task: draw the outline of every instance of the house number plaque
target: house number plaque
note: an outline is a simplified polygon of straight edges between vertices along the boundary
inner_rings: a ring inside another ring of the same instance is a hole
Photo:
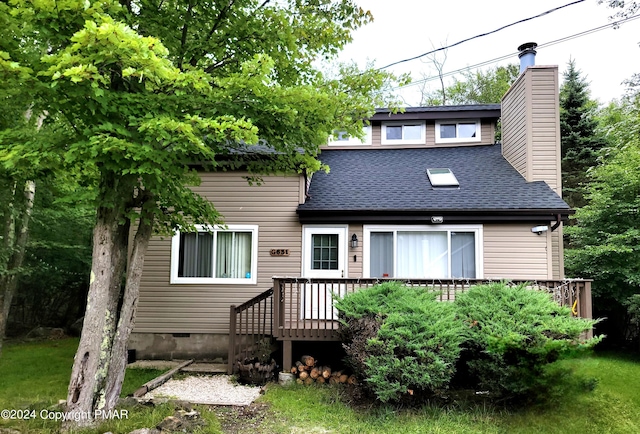
[[[289,249],[271,249],[270,252],[270,256],[289,256]]]

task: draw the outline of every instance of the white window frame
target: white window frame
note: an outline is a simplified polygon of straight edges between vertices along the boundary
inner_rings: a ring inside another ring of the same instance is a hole
[[[383,122],[381,126],[381,145],[391,145],[400,144],[404,145],[411,144],[426,144],[426,121],[392,121],[388,122]],[[419,139],[387,139],[386,130],[388,126],[403,126],[403,138],[404,136],[404,126],[420,126],[421,131]]]
[[[440,120],[435,122],[435,143],[460,143],[481,142],[481,123],[480,119],[459,119],[457,120]],[[476,137],[470,138],[440,138],[440,124],[456,124],[456,137],[458,134],[458,130],[459,124],[468,124],[475,123],[476,127]]]
[[[363,230],[363,277],[370,278],[370,244],[370,237],[372,232],[394,232],[393,241],[394,262],[393,277],[402,278],[407,276],[397,276],[397,232],[447,232],[448,244],[448,276],[439,277],[445,279],[449,279],[451,274],[451,232],[473,232],[475,236],[475,246],[476,274],[475,279],[483,279],[483,225],[478,224],[476,225],[413,225],[409,226],[405,225],[364,225]]]
[[[340,141],[335,138],[335,135],[330,137],[328,144],[330,146],[346,146],[371,145],[372,141],[372,130],[371,125],[363,126],[364,139],[359,138],[350,136],[348,140],[342,140]]]
[[[213,261],[213,277],[178,277],[180,250],[180,232],[178,232],[172,237],[171,252],[170,284],[257,284],[258,242],[258,225],[228,225],[224,227],[218,226],[213,227],[202,225],[196,225],[197,232],[210,232],[214,233],[212,261]],[[252,236],[251,243],[251,278],[215,278],[215,270],[217,247],[217,232],[251,232]]]

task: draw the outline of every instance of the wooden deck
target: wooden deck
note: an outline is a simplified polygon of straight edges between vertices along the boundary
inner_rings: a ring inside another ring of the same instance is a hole
[[[292,341],[339,341],[339,324],[337,311],[333,306],[333,297],[341,297],[352,292],[381,283],[386,280],[401,280],[406,285],[422,287],[429,291],[434,291],[440,301],[453,301],[458,293],[468,291],[472,286],[489,283],[489,280],[473,279],[439,279],[435,280],[417,279],[331,279],[288,277],[273,277],[273,288],[238,307],[231,305],[230,329],[229,372],[233,371],[232,365],[235,361],[247,356],[267,337],[272,337],[283,343],[283,370],[290,369],[292,361]],[[591,281],[579,279],[565,280],[526,281],[520,280],[507,281],[510,285],[526,283],[529,288],[550,292],[559,304],[569,306],[576,316],[592,318],[591,301]]]

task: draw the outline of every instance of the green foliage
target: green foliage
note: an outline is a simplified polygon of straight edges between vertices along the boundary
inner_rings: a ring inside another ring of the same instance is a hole
[[[483,403],[477,406],[458,403],[446,406],[432,404],[417,408],[399,408],[388,405],[372,408],[354,408],[347,403],[348,399],[344,389],[333,387],[284,387],[268,385],[266,392],[254,406],[237,413],[231,407],[214,410],[197,408],[209,423],[204,431],[208,433],[223,432],[216,420],[216,415],[237,431],[246,432],[291,433],[292,427],[305,432],[337,432],[347,434],[405,433],[409,434],[434,433],[565,433],[592,432],[631,433],[640,431],[640,365],[637,358],[616,354],[597,354],[589,357],[560,361],[560,369],[569,369],[575,372],[575,387],[567,388],[551,405],[535,406],[513,411]],[[72,359],[78,340],[65,340],[22,344],[6,344],[4,357],[0,361],[0,408],[15,409],[34,408],[45,409],[65,395]],[[131,408],[128,420],[110,420],[107,424],[82,432],[91,433],[127,433],[142,427],[153,427],[175,410],[169,403],[155,407],[139,406]],[[37,418],[29,421],[0,420],[0,428],[14,428],[24,433],[55,434],[60,432],[60,425]],[[152,371],[129,369],[125,381],[125,389],[130,391],[149,379],[146,374]],[[597,389],[585,394],[585,389],[593,386],[593,378],[597,379]]]
[[[66,327],[83,315],[90,274],[92,229],[95,218],[95,212],[90,203],[83,198],[83,189],[71,177],[55,179],[44,179],[39,183],[33,213],[30,224],[30,234],[25,259],[18,284],[10,317],[10,324],[13,332],[25,332],[38,325],[60,327]]]
[[[499,103],[504,95],[519,75],[519,66],[515,64],[510,64],[506,66],[500,66],[488,69],[484,72],[480,70],[464,72],[461,80],[455,79],[454,83],[445,88],[446,105],[465,104],[482,104]],[[441,105],[443,104],[441,91],[435,91],[423,97],[424,105]]]
[[[559,306],[548,293],[528,289],[523,285],[515,287],[502,283],[477,286],[457,296],[454,303],[435,301],[434,293],[427,288],[404,286],[397,282],[387,282],[350,294],[335,303],[343,320],[343,339],[348,361],[369,390],[382,402],[397,401],[415,392],[417,396],[440,394],[449,388],[455,375],[455,387],[489,391],[491,399],[533,399],[548,391],[561,375],[548,367],[555,361],[591,348],[603,338],[585,340],[581,338],[597,321],[574,318],[569,308]]]
[[[640,106],[638,102],[626,101],[607,108],[601,121],[612,146],[605,150],[600,165],[590,172],[591,181],[588,190],[588,204],[577,211],[575,216],[577,224],[566,229],[571,236],[573,248],[566,251],[566,267],[569,275],[594,279],[593,290],[596,307],[611,312],[619,307],[632,294],[637,293],[640,285],[640,220],[640,152]]]
[[[0,149],[0,159],[13,171],[31,169],[36,161],[45,166],[78,171],[86,175],[86,184],[96,185],[96,206],[122,208],[123,217],[134,221],[142,209],[153,217],[156,231],[165,233],[197,223],[220,223],[222,218],[211,204],[202,200],[187,187],[198,183],[189,165],[197,161],[210,169],[244,168],[255,174],[318,170],[317,151],[335,128],[361,135],[361,120],[370,116],[375,106],[393,104],[382,90],[393,76],[372,69],[361,71],[345,65],[336,78],[324,77],[312,63],[320,56],[330,60],[351,38],[352,30],[370,21],[371,16],[349,0],[310,2],[291,1],[270,3],[254,0],[242,0],[227,4],[200,4],[178,1],[158,5],[146,2],[121,6],[119,2],[66,0],[62,6],[59,2],[15,2],[1,9],[7,40],[0,45],[2,71],[11,74],[12,88],[23,89],[23,107],[33,105],[47,111],[49,119],[65,122],[70,135],[38,141],[7,141]],[[24,40],[30,51],[11,43],[16,40]],[[36,91],[26,93],[26,85]]]
[[[366,386],[382,402],[397,401],[407,394],[431,394],[441,392],[446,389],[455,371],[455,364],[460,352],[460,346],[464,339],[463,325],[455,319],[454,305],[435,301],[435,293],[424,288],[407,287],[397,282],[387,282],[350,294],[336,302],[336,306],[345,322],[343,329],[345,335],[347,356],[356,374],[366,380]],[[367,339],[363,341],[362,334],[365,329]]]
[[[576,68],[574,60],[569,60],[568,68],[564,75],[564,81],[560,90],[560,115],[563,188],[563,195],[568,204],[575,208],[584,206],[585,202],[583,190],[587,180],[587,171],[596,165],[598,152],[604,144],[604,140],[597,132],[597,122],[594,115],[597,103],[589,99],[589,84],[582,76],[581,71]]]
[[[470,374],[476,378],[479,387],[500,398],[530,399],[540,396],[550,384],[548,365],[564,357],[593,347],[601,338],[584,341],[580,335],[589,330],[597,321],[573,318],[569,308],[559,306],[548,293],[526,289],[525,285],[511,286],[501,283],[477,286],[457,297],[455,303],[459,318],[467,325],[470,335],[469,340],[464,344],[466,351],[465,357]]]

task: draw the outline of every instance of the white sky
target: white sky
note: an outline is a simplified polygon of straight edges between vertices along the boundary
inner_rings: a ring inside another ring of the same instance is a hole
[[[407,58],[413,57],[444,45],[449,45],[476,35],[489,32],[512,23],[572,2],[572,0],[483,0],[357,0],[360,6],[373,14],[374,22],[355,32],[353,43],[349,44],[340,56],[343,61],[354,60],[362,67],[370,60],[377,68]],[[590,83],[591,96],[603,103],[622,96],[625,87],[620,83],[640,71],[640,19],[633,19],[616,29],[608,28],[553,45],[537,49],[536,65],[558,65],[561,75],[571,57],[575,60],[577,66]],[[540,17],[448,49],[443,73],[449,72],[512,54],[508,59],[481,68],[487,68],[510,63],[518,64],[517,47],[524,42],[535,42],[541,45],[609,24],[613,10],[592,0],[587,0]],[[411,72],[414,82],[426,76],[437,77],[437,71],[426,57],[393,67],[389,70],[398,73]],[[409,106],[419,104],[420,86],[414,85],[402,90],[400,94]],[[438,79],[427,82],[432,90],[439,86]]]

